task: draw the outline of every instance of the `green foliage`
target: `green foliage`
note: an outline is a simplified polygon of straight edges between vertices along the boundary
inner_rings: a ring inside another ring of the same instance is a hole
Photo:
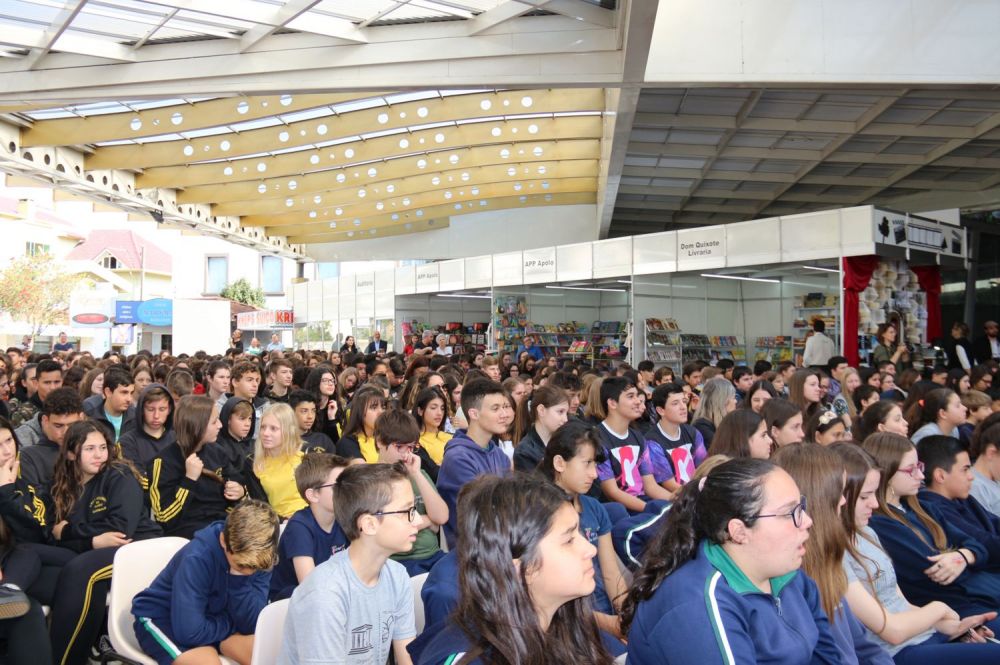
[[[264,307],[265,303],[265,296],[262,288],[253,288],[245,278],[240,279],[227,285],[222,291],[220,295],[225,298],[236,301],[249,306],[260,307]]]
[[[68,275],[60,264],[48,253],[37,253],[31,256],[23,256],[12,261],[0,274],[0,309],[9,313],[14,320],[29,322],[34,335],[39,334],[43,326],[66,322],[70,295],[79,282],[79,277]]]

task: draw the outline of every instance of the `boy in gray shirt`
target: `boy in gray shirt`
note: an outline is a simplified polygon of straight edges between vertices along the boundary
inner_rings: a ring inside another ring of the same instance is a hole
[[[397,665],[413,665],[405,646],[415,638],[414,602],[409,576],[402,565],[389,559],[391,555],[411,550],[422,520],[415,510],[415,497],[404,467],[400,464],[351,465],[340,476],[332,489],[337,520],[351,544],[317,567],[293,593],[289,607],[279,665],[385,665],[392,649]]]

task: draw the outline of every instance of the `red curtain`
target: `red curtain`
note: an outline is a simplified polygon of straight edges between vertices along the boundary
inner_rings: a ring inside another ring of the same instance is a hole
[[[927,322],[927,342],[931,341],[942,336],[942,319],[940,301],[941,288],[942,290],[940,267],[936,265],[912,267],[913,272],[917,275],[920,288],[927,294],[926,305],[928,317]]]
[[[858,340],[859,312],[859,293],[869,286],[872,275],[877,268],[880,260],[878,256],[870,255],[843,258],[843,300],[844,307],[843,338],[844,355],[852,366],[859,366]],[[938,294],[940,291],[940,277],[938,277]],[[927,309],[930,310],[930,302]]]

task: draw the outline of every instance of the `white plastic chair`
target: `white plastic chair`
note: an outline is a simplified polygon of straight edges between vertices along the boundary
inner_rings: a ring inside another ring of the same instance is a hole
[[[133,598],[151,584],[155,578],[166,566],[174,555],[190,541],[179,537],[164,537],[131,543],[120,548],[115,554],[109,600],[108,628],[110,641],[116,654],[143,665],[156,665],[155,661],[143,653],[136,640],[133,628],[134,618],[131,612]],[[222,665],[238,665],[233,661],[221,656]]]
[[[627,659],[627,653],[619,656],[614,660],[615,665],[626,665]]]
[[[263,609],[259,615],[255,631],[251,665],[272,665],[277,662],[283,639],[285,621],[290,602],[288,598],[270,604]]]
[[[144,664],[155,665],[155,661],[144,654],[136,640],[133,628],[134,618],[131,613],[132,600],[139,593],[149,586],[170,560],[189,540],[178,537],[163,537],[126,544],[115,553],[109,599],[108,631],[111,643],[116,653],[129,659]]]
[[[416,634],[420,636],[425,626],[425,616],[423,602],[420,594],[423,586],[429,574],[430,573],[424,573],[410,578],[411,586],[414,597],[414,613]]]

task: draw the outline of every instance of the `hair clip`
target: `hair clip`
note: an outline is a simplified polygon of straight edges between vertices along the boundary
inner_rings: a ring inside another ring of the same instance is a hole
[[[924,401],[925,400],[921,399],[917,401],[920,407],[923,407],[924,405]]]
[[[698,487],[699,492],[703,491],[707,480],[709,475],[705,475],[707,476],[702,477],[699,482]]]
[[[837,414],[833,411],[827,410],[822,413],[819,418],[819,423],[823,426],[827,426],[834,420],[838,418]]]

